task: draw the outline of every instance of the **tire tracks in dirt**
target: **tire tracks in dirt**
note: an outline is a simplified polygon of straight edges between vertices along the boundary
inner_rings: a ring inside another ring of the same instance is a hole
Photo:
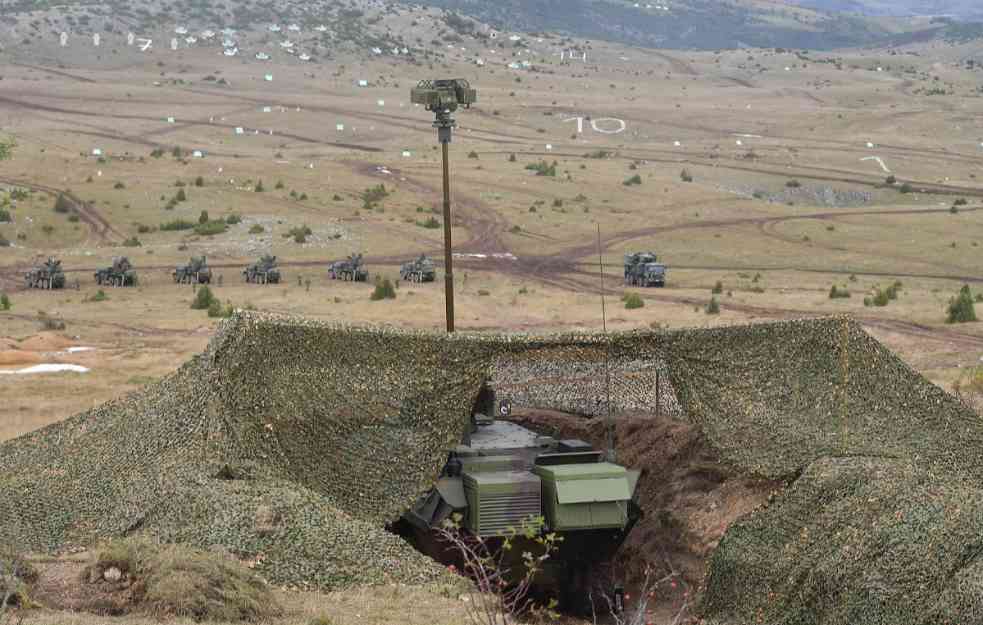
[[[116,237],[121,239],[126,238],[107,221],[93,205],[86,202],[70,191],[23,180],[0,177],[0,183],[22,187],[45,193],[56,198],[61,194],[72,203],[75,211],[79,216],[80,220],[87,224],[90,228],[91,232],[101,240],[106,241]]]

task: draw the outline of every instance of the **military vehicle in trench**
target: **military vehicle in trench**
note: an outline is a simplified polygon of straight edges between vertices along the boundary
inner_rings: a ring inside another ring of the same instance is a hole
[[[199,257],[192,257],[187,265],[177,267],[173,273],[173,278],[175,283],[191,283],[206,284],[210,283],[212,274],[211,270],[207,265],[205,256]]]
[[[362,265],[362,254],[351,254],[347,259],[334,262],[329,266],[328,274],[331,279],[337,280],[363,282],[368,280],[368,272]]]
[[[61,267],[61,261],[49,257],[46,262],[33,268],[25,274],[25,283],[27,288],[54,289],[60,289],[65,287],[65,275]]]
[[[242,272],[246,283],[273,284],[280,282],[281,275],[277,265],[277,261],[276,256],[270,255],[263,255],[257,262],[250,265]]]
[[[559,440],[538,434],[518,424],[490,417],[496,412],[505,417],[511,412],[508,401],[497,403],[493,392],[483,389],[460,444],[451,450],[436,485],[404,513],[396,529],[424,553],[445,564],[454,564],[457,559],[436,530],[447,520],[459,515],[462,531],[487,541],[495,541],[508,528],[521,529],[531,516],[544,518],[543,532],[555,532],[563,538],[535,580],[536,587],[561,600],[561,606],[579,608],[591,586],[591,575],[609,562],[643,513],[634,498],[639,472],[606,460],[606,454],[581,440]],[[518,557],[528,547],[520,544],[512,549]]]
[[[666,266],[662,263],[657,262],[656,254],[647,252],[629,253],[624,256],[624,283],[629,286],[656,287],[665,287],[666,275]]]
[[[95,271],[94,277],[98,285],[119,286],[135,286],[137,283],[137,275],[135,270],[127,257],[121,256],[112,258],[112,266]]]
[[[436,276],[433,260],[422,254],[419,258],[402,264],[400,270],[400,280],[419,283],[434,281]]]

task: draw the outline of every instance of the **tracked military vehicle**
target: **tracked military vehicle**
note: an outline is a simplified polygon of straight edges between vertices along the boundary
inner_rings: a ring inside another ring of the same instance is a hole
[[[127,286],[135,286],[137,283],[137,273],[126,256],[112,258],[112,266],[97,270],[94,275],[97,284],[122,287]]]
[[[264,255],[257,262],[250,265],[243,271],[244,278],[247,283],[258,283],[260,284],[279,283],[281,276],[280,272],[277,266],[277,261],[276,256],[268,255]]]
[[[352,254],[346,259],[332,263],[329,267],[328,274],[331,279],[337,280],[363,282],[368,280],[368,272],[362,265],[362,254]]]
[[[400,280],[419,283],[434,281],[436,276],[435,268],[432,259],[422,254],[418,259],[411,261],[402,264],[400,270]]]
[[[627,253],[624,258],[624,284],[631,286],[654,287],[665,287],[667,269],[664,264],[657,262],[657,256],[653,253]]]
[[[25,274],[26,288],[54,289],[60,289],[65,287],[65,275],[61,267],[61,261],[53,259],[49,257],[46,262],[35,267]]]
[[[207,284],[211,282],[212,273],[207,264],[205,256],[199,257],[192,257],[187,265],[177,267],[173,273],[173,278],[175,283],[188,283]]]
[[[440,539],[436,529],[453,516],[460,515],[462,530],[486,541],[498,540],[499,533],[511,528],[519,529],[529,517],[544,517],[544,532],[554,532],[563,537],[556,551],[547,561],[535,584],[554,596],[563,595],[567,606],[573,609],[588,589],[590,573],[611,559],[642,514],[634,498],[639,472],[606,460],[606,454],[581,440],[559,440],[538,434],[517,424],[491,417],[495,410],[502,416],[509,416],[511,408],[508,402],[496,402],[493,391],[484,388],[459,445],[448,451],[448,459],[434,488],[404,513],[397,529],[423,552],[447,564],[454,564],[455,556]],[[512,549],[518,556],[528,547],[520,544]]]

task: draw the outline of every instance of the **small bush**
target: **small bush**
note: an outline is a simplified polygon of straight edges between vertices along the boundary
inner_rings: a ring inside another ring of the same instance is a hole
[[[160,224],[159,230],[164,231],[179,231],[191,229],[195,227],[195,223],[181,219],[177,219],[170,222]]]
[[[385,299],[396,299],[396,293],[393,283],[387,278],[380,280],[376,280],[375,288],[369,299],[373,301],[379,301]]]
[[[205,224],[211,221],[209,214],[206,210],[202,210],[199,216],[198,220],[198,224]]]
[[[625,186],[642,185],[642,180],[640,175],[636,174],[627,179],[622,183]]]
[[[203,223],[199,223],[194,229],[195,234],[202,236],[213,236],[226,232],[227,228],[225,221],[220,219],[221,220],[209,221]]]
[[[204,180],[202,176],[197,176],[193,184],[197,187],[203,187],[204,185]]]
[[[892,174],[893,175],[888,175],[885,180],[886,185],[892,185],[896,184],[897,180],[895,176]]]
[[[975,312],[974,299],[968,285],[964,285],[960,290],[957,296],[950,300],[947,310],[947,323],[960,323],[975,322],[978,320]]]
[[[164,154],[164,150],[161,148],[155,148],[150,154],[151,157],[156,158],[161,158]]]
[[[259,224],[255,224],[250,227],[248,232],[251,234],[261,234],[265,232],[265,228]]]
[[[113,188],[117,190],[121,190],[126,188],[124,183],[121,181],[115,183]]]
[[[9,297],[5,292],[0,295],[0,310],[9,311],[12,307],[12,303]]]
[[[190,307],[195,310],[207,310],[212,303],[212,302],[217,301],[212,292],[208,286],[204,286],[197,290],[195,298]]]
[[[636,293],[630,293],[625,296],[624,301],[626,310],[636,309],[644,307],[644,300]]]
[[[717,281],[713,288],[711,289],[712,294],[722,294],[724,289],[722,281]]]
[[[537,163],[533,163],[526,165],[525,170],[535,171],[537,176],[541,176],[556,177],[556,172],[557,163],[555,160],[551,165],[544,160]]]
[[[687,170],[683,169],[680,174],[680,179],[684,182],[690,183],[693,182],[693,177],[691,173]]]
[[[485,289],[480,289],[476,292],[478,296],[490,296],[491,292]]]
[[[423,221],[417,221],[415,222],[418,226],[429,229],[437,229],[441,227],[442,223],[433,216],[430,216],[429,218]]]
[[[959,198],[954,201],[953,205],[958,207],[959,206],[964,206],[968,204],[968,201],[964,198]]]
[[[871,299],[872,305],[879,307],[883,307],[888,305],[891,298],[889,297],[887,292],[878,288],[875,294]]]
[[[841,289],[834,285],[830,288],[829,297],[830,299],[851,298],[851,293],[845,288]]]
[[[282,180],[278,180],[276,184],[275,185],[275,190],[281,190],[285,188],[285,186]]]
[[[51,316],[42,311],[39,311],[38,316],[38,320],[41,325],[41,329],[47,331],[61,331],[66,329],[65,321],[59,318]]]
[[[132,236],[122,242],[122,246],[127,247],[138,247],[143,246],[141,242],[136,236]]]
[[[476,151],[472,151],[468,153],[467,157],[470,159],[478,159],[479,157]]]
[[[265,190],[261,179],[255,186],[254,189],[255,192],[264,192]]]
[[[210,318],[227,318],[232,316],[234,310],[231,305],[222,306],[221,302],[216,297],[209,305],[207,309],[207,313]]]
[[[80,217],[77,213],[73,213],[68,216],[67,220],[71,223],[77,223],[80,221]]]
[[[0,209],[0,223],[8,223],[13,221],[11,214],[8,210],[4,209]]]
[[[907,183],[903,183],[899,188],[899,192],[903,194],[909,194],[913,192],[914,190],[911,184]]]
[[[92,295],[85,299],[86,302],[100,302],[108,300],[109,296],[100,288],[96,293]]]
[[[152,229],[150,226],[143,224],[138,224],[137,229],[139,234],[144,234],[148,233],[152,231]]]
[[[187,195],[184,189],[180,188],[174,197],[176,202],[183,202],[187,200]]]
[[[789,188],[799,188],[802,186],[800,181],[793,179],[786,182],[786,187]]]
[[[242,220],[240,216],[235,214],[229,214],[225,219],[225,223],[229,225],[235,225],[241,223]]]
[[[104,572],[111,568],[117,568],[132,588],[141,590],[132,594],[136,606],[151,616],[206,621],[267,621],[282,614],[282,610],[271,590],[262,580],[238,561],[218,554],[199,551],[183,545],[159,545],[146,540],[128,539],[111,542],[98,551],[85,571],[84,580],[102,580]]]
[[[720,313],[720,307],[718,302],[715,297],[711,297],[711,299],[708,303],[705,309],[706,314],[711,315],[715,315]]]
[[[74,204],[65,194],[59,194],[55,201],[54,210],[56,213],[67,214],[71,212],[74,208]]]
[[[508,158],[508,161],[511,162],[516,162],[517,160],[516,154],[515,153],[511,153]]]

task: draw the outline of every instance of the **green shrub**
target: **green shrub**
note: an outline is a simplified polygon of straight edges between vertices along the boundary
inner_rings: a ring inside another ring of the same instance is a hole
[[[138,233],[144,234],[148,233],[152,231],[152,229],[150,226],[143,224],[138,224],[137,227]]]
[[[429,229],[437,229],[441,227],[442,223],[433,216],[429,216],[426,220],[422,221],[417,221],[415,222],[418,226]]]
[[[644,300],[636,293],[629,293],[624,298],[625,308],[630,310],[644,307]]]
[[[690,183],[693,182],[693,177],[691,173],[687,170],[683,169],[680,174],[680,179],[684,182]]]
[[[204,180],[202,176],[198,176],[195,178],[194,185],[197,187],[203,187],[204,185]]]
[[[251,234],[260,234],[265,232],[265,228],[259,224],[255,224],[250,227],[248,232]]]
[[[959,206],[964,206],[968,204],[968,201],[964,198],[959,198],[954,201],[953,205],[958,207]]]
[[[282,180],[278,180],[276,184],[275,185],[275,190],[281,190],[285,188],[285,186]]]
[[[381,280],[377,279],[374,290],[370,297],[371,301],[377,301],[385,299],[396,299],[396,293],[393,283],[387,278]]]
[[[636,174],[627,179],[622,183],[625,186],[642,185],[642,180],[640,175]]]
[[[264,192],[265,190],[261,179],[255,186],[254,189],[255,192]]]
[[[713,288],[711,290],[712,294],[719,294],[723,293],[724,287],[722,281],[717,281]]]
[[[226,224],[222,219],[200,223],[193,228],[196,235],[203,236],[212,236],[224,233],[228,229]]]
[[[968,285],[964,285],[960,290],[957,296],[950,300],[947,310],[947,323],[960,323],[975,322],[978,320],[975,312],[974,299]]]
[[[308,625],[336,625],[328,616],[324,615],[319,615],[312,618],[308,623]]]
[[[845,288],[841,289],[834,285],[830,289],[829,295],[829,299],[849,298],[851,297],[851,293]]]
[[[67,220],[71,223],[77,223],[80,221],[80,217],[78,213],[73,213],[68,216]]]
[[[556,177],[556,172],[557,163],[555,160],[551,165],[544,160],[537,163],[533,163],[526,165],[525,170],[535,171],[537,176],[541,176]]]
[[[212,302],[217,301],[212,292],[208,286],[204,286],[197,290],[195,298],[191,305],[191,308],[197,310],[207,310],[212,303]]]
[[[208,316],[212,318],[227,318],[232,316],[234,310],[231,305],[222,306],[221,302],[217,298],[212,300],[207,309]]]
[[[98,551],[84,572],[83,579],[101,580],[106,569],[117,568],[135,591],[132,598],[137,608],[155,618],[191,619],[197,621],[267,621],[282,614],[277,598],[263,580],[235,559],[220,554],[200,551],[179,544],[159,545],[148,540],[126,539],[111,542]]]
[[[888,175],[885,180],[886,184],[888,185],[892,185],[896,184],[897,180],[895,176],[892,174],[893,175]]]
[[[903,194],[909,194],[913,192],[914,190],[911,184],[907,183],[903,183],[899,188],[899,192]]]
[[[711,315],[715,315],[720,313],[720,307],[718,302],[715,297],[711,297],[711,299],[708,303],[705,309],[706,314]]]
[[[59,194],[56,199],[54,207],[54,211],[57,213],[66,214],[70,213],[74,208],[74,203],[64,194]]]
[[[478,159],[479,157],[476,151],[472,151],[468,153],[467,157],[470,159]]]
[[[198,220],[198,224],[205,224],[211,221],[209,214],[206,210],[202,210],[199,216]]]
[[[100,288],[96,293],[88,297],[83,301],[90,302],[100,302],[108,300],[109,296]]]
[[[240,216],[236,214],[229,214],[225,219],[225,223],[229,225],[235,225],[241,223],[242,220]]]
[[[191,229],[195,227],[195,223],[181,219],[177,219],[170,222],[161,223],[158,230],[165,231],[179,231]]]
[[[886,291],[878,288],[876,292],[871,301],[874,306],[882,307],[887,306],[890,300],[891,299]]]
[[[488,290],[484,289],[480,289],[476,292],[478,296],[490,296],[491,294],[492,293]]]
[[[7,223],[13,221],[11,213],[5,209],[0,209],[0,223]]]
[[[361,195],[363,202],[363,207],[367,210],[371,209],[375,204],[381,201],[390,195],[383,184],[378,185],[365,189]]]
[[[786,182],[786,187],[791,188],[799,188],[803,185],[799,181],[795,179],[790,180]]]
[[[164,154],[164,150],[161,148],[155,148],[150,154],[151,157],[156,158],[161,158]]]
[[[183,202],[187,200],[187,195],[184,189],[182,188],[175,194],[174,198],[176,202]]]
[[[136,236],[132,236],[122,242],[122,246],[127,247],[139,247],[143,245]]]
[[[9,297],[6,293],[0,293],[0,310],[9,311],[12,307],[12,303]]]
[[[0,248],[9,247],[11,245],[10,241],[5,238],[1,233],[0,236]]]
[[[508,161],[511,162],[516,162],[517,160],[516,154],[515,153],[511,153],[508,158]]]
[[[121,190],[126,188],[124,183],[121,181],[115,183],[113,188],[117,190]]]

